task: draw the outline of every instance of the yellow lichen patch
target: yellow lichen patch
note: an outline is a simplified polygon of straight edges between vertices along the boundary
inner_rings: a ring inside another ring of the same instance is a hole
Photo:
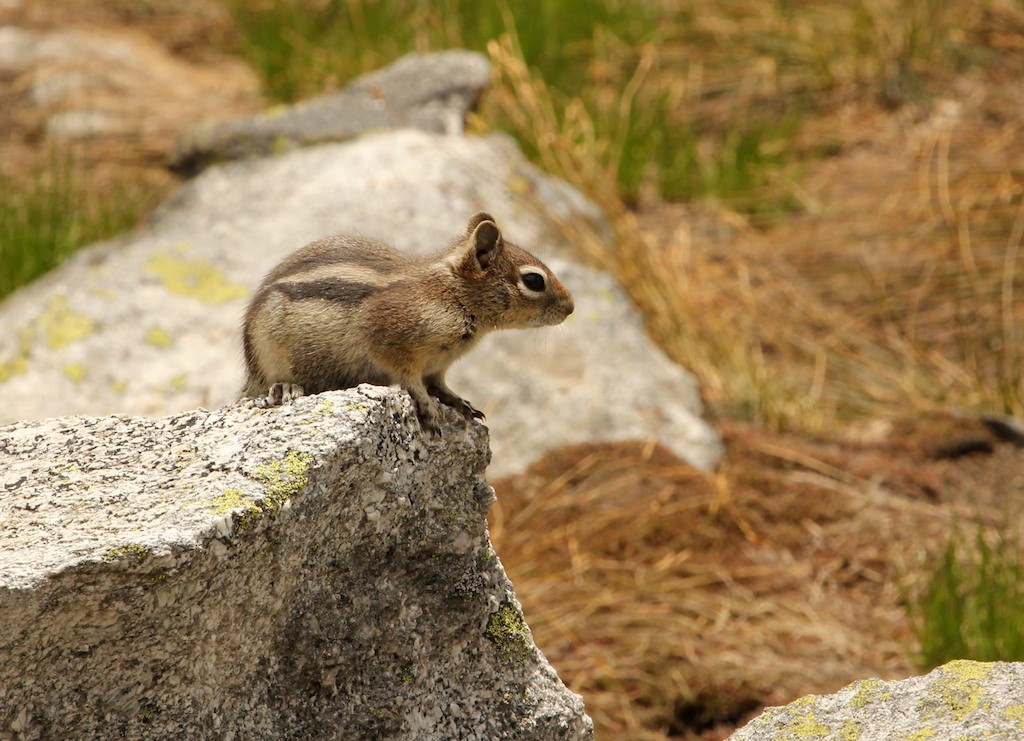
[[[180,392],[186,388],[188,377],[187,373],[180,373],[171,378],[169,382],[169,389],[173,392]]]
[[[5,361],[0,361],[0,383],[5,381],[16,375],[22,374],[26,372],[28,366],[27,357],[20,355]]]
[[[152,327],[145,333],[144,340],[146,343],[155,347],[167,347],[171,345],[173,341],[172,336],[165,330],[159,327]]]
[[[992,669],[991,665],[979,662],[964,660],[954,660],[940,668],[940,677],[937,681],[937,694],[941,701],[942,708],[948,712],[955,720],[960,721],[979,708],[984,692],[982,684],[988,677]]]
[[[65,376],[74,383],[79,383],[86,377],[86,368],[81,364],[65,364],[62,370]]]
[[[278,460],[259,466],[256,471],[256,475],[266,486],[268,504],[278,507],[286,500],[308,484],[308,469],[313,457],[307,453],[301,453],[297,451],[289,451],[282,460]]]
[[[127,389],[127,383],[123,380],[115,380],[110,383],[110,388],[112,392],[119,395],[124,393]]]
[[[294,142],[288,137],[284,135],[278,135],[273,141],[270,148],[271,154],[278,155],[285,153],[294,147]]]
[[[45,310],[40,314],[36,320],[37,325],[47,347],[51,349],[60,349],[92,333],[95,327],[93,320],[87,316],[71,311],[64,296],[54,296]]]
[[[25,373],[28,368],[28,361],[30,356],[34,334],[33,330],[27,327],[20,327],[16,333],[18,337],[18,350],[16,354],[8,359],[0,361],[0,384],[13,376]]]
[[[109,548],[103,556],[104,561],[110,563],[117,561],[125,561],[135,565],[142,563],[152,555],[152,550],[146,546],[134,543],[128,543],[122,546]]]
[[[1015,723],[1024,731],[1024,704],[1018,704],[1007,707],[1003,712],[1004,719]]]
[[[244,498],[244,492],[236,488],[228,488],[220,495],[203,504],[204,507],[211,507],[216,514],[227,514],[239,509],[257,509],[256,505]]]
[[[508,181],[509,190],[516,195],[526,195],[531,191],[532,187],[530,180],[520,175],[513,175]]]
[[[222,304],[234,299],[244,297],[248,292],[244,286],[228,282],[224,275],[211,264],[203,260],[187,258],[180,255],[187,250],[178,249],[179,255],[164,251],[154,255],[145,263],[145,269],[160,278],[168,291],[196,299],[206,304]]]
[[[887,689],[887,684],[881,680],[875,679],[868,679],[855,682],[853,686],[856,688],[856,692],[851,701],[852,706],[860,708],[880,700],[885,700],[891,698],[892,694]]]
[[[803,697],[789,704],[787,709],[796,710],[803,707],[803,711],[799,714],[794,712],[792,721],[786,725],[786,730],[792,738],[805,739],[815,739],[824,738],[829,734],[829,729],[819,719],[814,710],[814,697]]]

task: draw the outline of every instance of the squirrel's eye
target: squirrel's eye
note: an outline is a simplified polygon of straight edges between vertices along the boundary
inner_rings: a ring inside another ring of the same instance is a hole
[[[523,283],[529,290],[539,292],[545,290],[545,278],[543,274],[535,272],[529,272],[522,275],[522,279]]]

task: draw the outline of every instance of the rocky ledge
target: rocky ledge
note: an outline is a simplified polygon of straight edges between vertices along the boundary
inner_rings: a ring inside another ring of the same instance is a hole
[[[490,547],[485,517],[494,495],[483,475],[489,456],[485,426],[466,423],[450,409],[441,439],[422,435],[406,394],[396,390],[366,386],[298,400],[291,406],[265,411],[235,405],[213,412],[198,410],[167,417],[72,417],[16,423],[0,430],[0,738],[447,738],[586,739],[594,732],[580,698],[566,688],[536,646],[499,559]]]

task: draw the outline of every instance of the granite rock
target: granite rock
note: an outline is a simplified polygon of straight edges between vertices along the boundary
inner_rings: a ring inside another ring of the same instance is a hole
[[[897,681],[860,680],[832,695],[806,696],[782,707],[768,708],[759,716],[730,736],[730,741],[788,741],[792,739],[875,741],[893,741],[899,739],[933,739],[937,741],[952,741],[956,739],[990,739],[994,741],[1016,741],[1024,737],[1024,663],[985,663],[958,659],[938,668],[928,674]]]
[[[593,728],[579,697],[567,690],[534,644],[509,580],[489,543],[485,515],[495,495],[483,477],[488,458],[486,428],[447,411],[442,439],[422,435],[408,396],[396,390],[363,386],[264,411],[235,404],[215,412],[196,410],[165,417],[70,417],[16,423],[0,431],[0,738],[200,738],[589,739]]]

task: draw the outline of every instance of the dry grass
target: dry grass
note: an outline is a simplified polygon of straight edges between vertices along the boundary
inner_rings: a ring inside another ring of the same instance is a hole
[[[859,3],[866,39],[883,39],[870,50],[813,8],[796,19],[737,11],[732,3],[701,11],[700,33],[718,35],[721,46],[743,54],[775,40],[771,83],[760,84],[711,55],[703,75],[671,75],[667,58],[691,48],[686,45],[639,49],[630,78],[616,80],[618,94],[603,112],[553,92],[527,68],[512,36],[489,46],[497,72],[490,111],[532,143],[543,166],[577,184],[598,201],[612,222],[617,244],[613,252],[592,235],[575,235],[593,260],[617,274],[648,321],[649,331],[670,355],[699,374],[711,402],[775,429],[826,429],[841,419],[883,415],[896,405],[923,410],[961,406],[1024,413],[1020,336],[1024,302],[1016,282],[1024,220],[1021,108],[1013,91],[1020,78],[1004,66],[978,66],[972,75],[956,77],[954,61],[972,55],[984,61],[993,44],[1016,50],[1017,35],[995,36],[994,28],[1022,27],[1024,16],[1014,8],[929,2],[904,15],[902,3]],[[628,124],[652,95],[668,94],[679,107],[721,123],[762,106],[771,92],[779,105],[790,105],[799,95],[816,95],[790,145],[798,166],[773,173],[775,185],[800,203],[797,209],[752,219],[720,202],[694,206],[681,217],[666,219],[663,207],[653,219],[622,204],[617,177],[627,153]],[[903,109],[890,111],[898,88]],[[823,67],[812,63],[816,55],[830,62]]]
[[[945,466],[908,444],[902,469],[875,444],[846,449],[727,425],[727,463],[715,475],[696,472],[655,445],[586,446],[556,452],[536,464],[525,476],[497,482],[498,501],[492,516],[491,536],[519,593],[537,641],[567,683],[582,694],[602,736],[613,738],[719,738],[762,703],[782,703],[807,692],[829,692],[858,677],[907,675],[913,671],[901,599],[907,573],[920,557],[942,543],[954,511],[977,513],[971,506],[942,506],[932,500]]]

